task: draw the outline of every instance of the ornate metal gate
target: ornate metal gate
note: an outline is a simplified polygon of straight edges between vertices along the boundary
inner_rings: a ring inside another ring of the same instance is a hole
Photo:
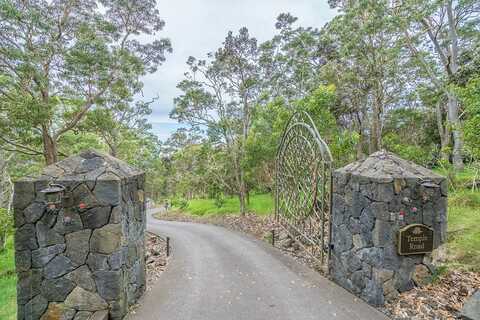
[[[275,212],[277,223],[301,246],[315,259],[323,264],[328,260],[330,249],[330,225],[332,156],[327,145],[321,138],[311,117],[305,111],[294,114],[287,123],[276,156],[276,177]]]

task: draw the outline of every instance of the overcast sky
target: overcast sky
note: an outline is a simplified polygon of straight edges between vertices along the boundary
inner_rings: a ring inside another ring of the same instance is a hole
[[[167,37],[171,39],[174,53],[167,55],[167,61],[159,68],[157,72],[144,78],[144,99],[159,98],[152,106],[153,112],[149,119],[153,126],[154,132],[163,140],[180,126],[168,116],[173,107],[173,98],[179,94],[176,85],[182,78],[184,73],[187,69],[185,63],[188,57],[205,58],[206,54],[220,47],[228,31],[237,31],[245,25],[250,31],[250,35],[255,37],[261,42],[272,38],[275,33],[274,22],[280,13],[289,12],[300,19],[296,23],[303,26],[321,27],[335,15],[334,11],[330,9],[326,0],[158,0],[158,6],[161,17],[166,21],[165,29],[160,33],[160,37]]]

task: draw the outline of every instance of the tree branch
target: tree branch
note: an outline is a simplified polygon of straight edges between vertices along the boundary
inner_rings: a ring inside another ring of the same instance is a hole
[[[446,90],[444,86],[437,78],[425,60],[420,55],[416,48],[413,46],[411,38],[408,32],[408,30],[404,30],[404,33],[407,40],[407,45],[409,48],[412,54],[420,63],[429,76],[432,81],[439,91],[440,90],[446,93]]]
[[[456,24],[453,11],[452,4],[452,0],[448,0],[446,8],[448,17],[450,44],[451,42],[450,53],[449,70],[450,75],[456,74],[457,70],[458,44],[458,37],[456,29]]]
[[[77,124],[81,121],[90,108],[94,105],[95,101],[96,100],[106,91],[108,87],[113,81],[113,76],[111,76],[111,77],[107,84],[103,89],[96,93],[93,97],[89,97],[82,108],[74,117],[70,122],[65,125],[57,132],[53,135],[53,139],[57,142],[58,138],[66,132],[75,128]]]
[[[6,150],[14,152],[19,152],[30,155],[43,155],[43,152],[36,150],[27,146],[22,145],[13,141],[9,140],[6,138],[0,135],[0,140],[4,141],[6,143],[15,147],[16,148],[20,148],[25,150],[19,150],[17,149],[11,150],[4,148]]]
[[[451,74],[451,71],[449,67],[449,63],[448,59],[439,44],[438,40],[434,34],[431,26],[429,22],[425,17],[421,21],[422,23],[425,27],[428,35],[433,44],[434,44],[435,50],[439,56],[441,61],[445,68],[448,73]]]

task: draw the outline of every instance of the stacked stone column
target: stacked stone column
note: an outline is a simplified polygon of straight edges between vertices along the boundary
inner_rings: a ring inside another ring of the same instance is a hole
[[[332,242],[333,246],[329,268],[334,281],[374,305],[383,305],[385,301],[393,298],[401,292],[411,289],[432,272],[434,267],[431,263],[430,254],[407,255],[403,256],[398,254],[397,239],[398,231],[406,225],[416,223],[423,224],[434,229],[434,249],[446,240],[447,188],[446,179],[427,169],[402,159],[390,153],[382,151],[373,154],[365,160],[353,163],[335,171],[333,175],[332,231]]]
[[[126,315],[128,307],[140,297],[145,289],[144,235],[146,224],[144,198],[144,174],[134,169],[117,159],[91,150],[77,156],[71,157],[46,168],[40,177],[22,179],[16,183],[14,197],[16,266],[18,277],[17,293],[18,319],[56,319],[75,320],[108,318],[121,319]],[[62,185],[67,189],[62,204],[56,208],[48,208],[43,190],[52,182]]]

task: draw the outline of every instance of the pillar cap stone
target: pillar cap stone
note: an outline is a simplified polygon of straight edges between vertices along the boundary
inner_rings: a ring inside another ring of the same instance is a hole
[[[66,158],[54,164],[45,167],[39,176],[35,177],[28,177],[21,180],[65,180],[82,180],[93,181],[102,180],[113,181],[136,176],[142,175],[143,172],[118,159],[111,156],[92,149],[90,149]]]
[[[413,162],[405,160],[392,153],[382,150],[372,154],[365,159],[350,164],[336,170],[336,173],[353,175],[367,178],[371,180],[381,180],[381,181],[397,179],[415,179],[436,182],[434,183],[439,183],[446,179],[445,178],[428,169],[418,165]]]

